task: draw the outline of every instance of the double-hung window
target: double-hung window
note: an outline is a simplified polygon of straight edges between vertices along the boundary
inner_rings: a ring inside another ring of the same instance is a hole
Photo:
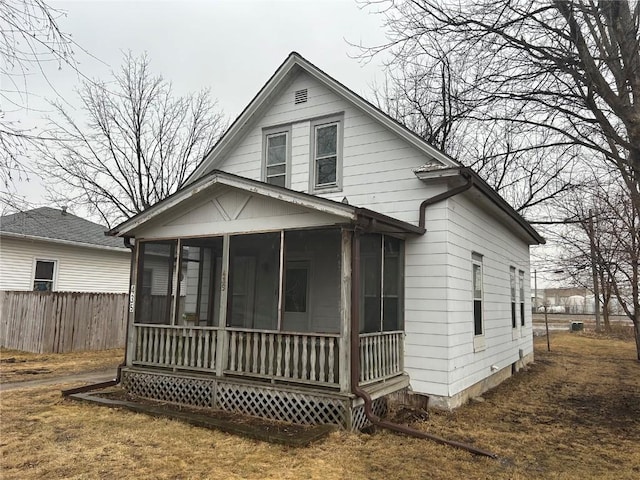
[[[278,129],[271,129],[264,132],[264,153],[263,178],[265,182],[270,184],[284,187],[288,187],[288,171],[290,168],[290,128],[286,127]]]
[[[516,281],[516,270],[514,267],[510,267],[510,284],[511,306],[511,324],[513,329],[517,328],[516,311],[516,288],[517,290]]]
[[[333,190],[341,188],[341,174],[342,122],[340,118],[332,118],[319,120],[312,122],[311,176],[311,191],[321,191],[327,189]]]
[[[524,301],[525,297],[524,286],[524,271],[520,270],[519,273],[519,297],[520,303],[520,322],[521,326],[525,327],[525,308]]]
[[[36,260],[35,264],[35,268],[33,286],[33,291],[53,291],[54,287],[54,280],[56,261],[54,260]]]
[[[483,298],[483,270],[482,255],[473,252],[472,257],[472,277],[473,299],[474,336],[483,335],[484,331],[483,326],[483,310],[482,306]]]

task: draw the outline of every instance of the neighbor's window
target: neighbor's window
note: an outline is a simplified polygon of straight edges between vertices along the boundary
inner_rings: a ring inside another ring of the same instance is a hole
[[[54,277],[56,261],[52,260],[36,260],[33,287],[33,291],[53,291],[54,283]]]
[[[482,255],[473,252],[472,257],[472,277],[473,299],[474,331],[474,335],[478,336],[483,334],[483,310],[482,306],[483,298],[483,270]]]
[[[520,307],[520,316],[521,326],[525,326],[525,307],[524,303],[525,299],[524,284],[524,271],[520,270],[519,273],[519,285]]]
[[[516,271],[514,267],[510,267],[510,281],[511,303],[511,312],[512,328],[517,328],[516,313]]]
[[[148,324],[172,324],[171,320],[175,297],[174,275],[176,264],[176,241],[166,242],[141,242],[139,246],[138,281],[137,287],[136,322]]]
[[[319,190],[340,187],[341,149],[341,121],[334,119],[319,121],[312,123],[312,190]]]

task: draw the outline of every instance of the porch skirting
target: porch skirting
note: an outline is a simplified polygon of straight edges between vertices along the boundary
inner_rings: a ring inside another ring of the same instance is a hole
[[[250,415],[268,419],[306,425],[321,424],[335,424],[345,429],[356,431],[370,425],[365,415],[362,400],[350,394],[312,389],[304,389],[280,384],[276,385],[251,382],[241,379],[184,373],[177,373],[145,370],[133,367],[122,369],[122,386],[130,394],[150,399],[185,405],[210,408]],[[405,374],[366,388],[372,396],[374,414],[381,416],[386,413],[386,395],[406,387],[409,379]]]

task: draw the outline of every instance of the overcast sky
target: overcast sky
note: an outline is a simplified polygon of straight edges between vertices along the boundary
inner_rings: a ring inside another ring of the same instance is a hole
[[[358,52],[346,42],[374,45],[385,40],[381,16],[360,8],[355,0],[318,0],[154,1],[85,1],[70,2],[50,1],[51,6],[66,11],[66,17],[60,20],[61,30],[72,34],[75,42],[99,61],[77,50],[75,55],[83,75],[108,80],[111,69],[119,69],[123,51],[131,50],[134,54],[149,53],[152,71],[172,81],[176,95],[192,92],[208,87],[230,121],[237,116],[291,51],[297,51],[326,72],[358,93],[368,97],[372,83],[383,80],[382,59],[364,65],[352,57]],[[30,94],[28,118],[21,112],[21,120],[27,123],[38,121],[46,112],[45,99],[52,99],[56,94],[37,74],[27,79]],[[58,93],[71,105],[77,105],[74,89],[81,80],[69,67],[58,70],[53,66],[46,76]],[[18,182],[18,193],[31,205],[45,204],[46,182],[33,177],[29,183]]]

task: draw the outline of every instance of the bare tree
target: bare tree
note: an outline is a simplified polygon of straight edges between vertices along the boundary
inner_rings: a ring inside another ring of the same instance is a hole
[[[593,287],[593,283],[590,279],[592,264],[595,268],[598,282],[600,286],[596,296],[596,308],[600,307],[600,301],[604,315],[611,299],[614,295],[625,314],[633,323],[638,357],[640,361],[640,213],[631,201],[629,193],[622,181],[602,181],[606,176],[593,183],[589,191],[583,190],[580,195],[574,195],[571,201],[565,200],[558,208],[571,218],[579,222],[565,225],[559,232],[560,238],[559,244],[564,247],[561,259],[565,271],[576,283]],[[605,316],[605,328],[609,329],[607,316]]]
[[[485,123],[504,122],[520,125],[545,139],[538,149],[577,147],[589,152],[584,157],[602,159],[615,168],[625,185],[636,208],[640,207],[640,28],[640,2],[633,0],[606,1],[584,0],[554,0],[546,2],[532,2],[528,0],[471,0],[463,2],[440,0],[395,0],[363,2],[377,8],[385,15],[388,43],[362,51],[365,57],[384,51],[392,53],[390,67],[398,67],[413,74],[406,66],[435,70],[445,59],[448,65],[465,65],[455,75],[456,91],[464,94],[463,104],[474,104],[468,117]]]
[[[80,123],[59,103],[55,105],[57,116],[51,120],[47,135],[57,140],[40,149],[40,168],[55,186],[51,200],[81,205],[100,216],[103,222],[109,225],[138,213],[170,195],[183,185],[189,175],[222,132],[224,126],[223,115],[218,110],[208,90],[182,97],[173,97],[171,84],[150,72],[148,56],[135,57],[128,53],[119,72],[113,72],[113,83],[84,82],[78,91],[86,118],[86,123]]]
[[[23,111],[29,108],[29,79],[34,76],[47,80],[46,69],[51,63],[60,68],[67,66],[77,71],[73,56],[76,45],[69,34],[62,31],[58,23],[64,12],[50,6],[42,0],[5,0],[0,3],[0,53],[3,60],[0,64],[0,76],[2,80],[0,88],[0,182],[4,188],[9,188],[17,178],[21,178],[27,174],[29,168],[25,163],[29,144],[42,139],[41,135],[11,117],[13,113]],[[55,92],[55,88],[49,83],[50,88]]]

